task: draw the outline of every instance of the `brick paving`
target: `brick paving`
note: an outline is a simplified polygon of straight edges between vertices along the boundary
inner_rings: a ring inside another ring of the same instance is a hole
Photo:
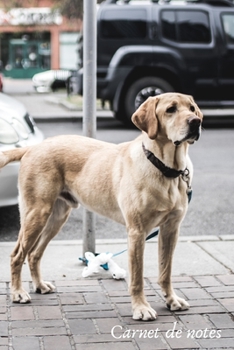
[[[0,350],[104,350],[120,350],[195,349],[234,349],[234,275],[183,276],[173,278],[175,288],[177,293],[189,301],[191,308],[186,311],[171,312],[165,307],[156,278],[145,278],[145,292],[151,304],[158,312],[158,319],[152,322],[134,321],[131,317],[131,306],[126,280],[118,281],[111,279],[83,279],[68,281],[54,281],[56,292],[52,294],[42,295],[34,293],[31,282],[24,282],[24,287],[31,292],[32,303],[24,305],[11,303],[10,299],[9,282],[0,282]]]

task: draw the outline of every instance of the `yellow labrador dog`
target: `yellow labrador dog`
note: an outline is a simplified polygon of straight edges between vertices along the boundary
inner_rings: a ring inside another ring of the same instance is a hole
[[[125,225],[128,233],[128,245],[130,280],[129,290],[131,295],[134,319],[153,320],[157,315],[145,298],[143,288],[143,256],[146,237],[154,227],[160,226],[159,245],[159,282],[168,307],[172,310],[186,309],[190,306],[186,301],[175,294],[171,281],[172,258],[180,227],[188,206],[187,192],[192,178],[192,165],[188,155],[188,146],[200,137],[202,114],[191,96],[175,93],[167,93],[155,97],[151,97],[139,107],[132,117],[132,121],[143,133],[133,141],[116,145],[80,136],[61,136],[50,138],[35,146],[7,151],[0,153],[0,168],[13,161],[21,161],[19,177],[19,203],[21,219],[21,227],[17,244],[11,256],[12,302],[30,303],[30,295],[22,288],[21,271],[25,258],[27,257],[36,292],[49,293],[54,291],[54,286],[49,282],[43,281],[40,271],[40,262],[44,251],[48,243],[58,232],[67,219],[72,208],[76,208],[80,204],[89,209]]]

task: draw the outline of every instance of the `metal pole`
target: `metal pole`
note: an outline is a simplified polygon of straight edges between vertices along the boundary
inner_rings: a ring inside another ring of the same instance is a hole
[[[96,0],[83,0],[84,15],[83,20],[83,38],[84,42],[83,51],[83,122],[83,132],[84,136],[95,138],[96,136],[96,44],[96,39],[97,35],[96,30]],[[85,209],[84,208],[83,217],[83,254],[88,251],[95,253],[95,214],[92,213]]]

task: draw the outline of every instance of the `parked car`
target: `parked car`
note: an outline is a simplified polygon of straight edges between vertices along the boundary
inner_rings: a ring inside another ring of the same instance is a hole
[[[0,93],[0,152],[18,147],[22,147],[36,144],[41,142],[44,138],[43,134],[36,125],[33,120],[27,112],[23,104],[15,99],[5,94]],[[19,166],[19,162],[14,162],[9,164],[0,171],[0,207],[17,204],[18,200],[18,191],[17,186]]]
[[[232,1],[226,0],[172,1],[129,1],[105,0],[99,7],[97,14],[97,97],[104,101],[108,100],[116,118],[126,123],[130,123],[131,116],[135,109],[150,96],[171,91],[177,91],[182,93],[191,94],[202,108],[234,107],[234,6]],[[80,55],[81,67],[78,72],[78,76],[75,90],[79,86],[79,94],[82,94],[82,81],[83,77],[82,58],[82,43],[80,43]]]
[[[41,93],[53,91],[60,88],[65,88],[68,78],[71,76],[72,72],[68,70],[49,70],[47,71],[35,74],[32,79],[33,85],[37,92],[41,92]]]

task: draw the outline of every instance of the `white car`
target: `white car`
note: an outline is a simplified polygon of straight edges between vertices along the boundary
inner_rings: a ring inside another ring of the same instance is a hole
[[[36,144],[42,142],[44,138],[43,134],[36,125],[32,118],[28,114],[23,104],[15,99],[5,94],[0,93],[0,152],[18,147],[22,147]],[[18,204],[18,191],[17,186],[19,166],[20,162],[14,162],[7,165],[7,166],[0,170],[0,207]]]
[[[68,78],[71,76],[72,72],[68,70],[64,70],[60,69],[62,70],[50,70],[43,72],[35,74],[32,78],[33,86],[37,92],[42,93],[54,91],[59,88],[65,88]]]

